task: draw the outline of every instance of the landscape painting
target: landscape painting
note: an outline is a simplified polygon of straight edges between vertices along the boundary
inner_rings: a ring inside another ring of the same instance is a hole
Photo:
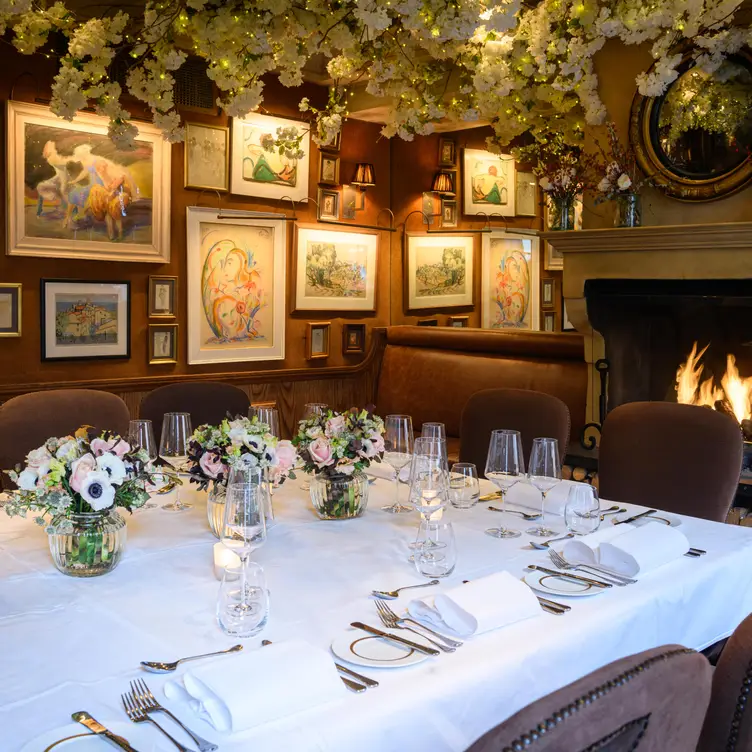
[[[444,308],[473,305],[473,236],[431,234],[431,235],[408,235],[407,262],[405,266],[407,271],[406,288],[408,309]]]
[[[495,329],[509,328],[523,330],[537,330],[539,326],[539,241],[538,237],[499,230],[483,236],[482,289],[482,320],[484,328]]]
[[[285,223],[241,218],[249,215],[240,211],[237,221],[217,221],[217,210],[188,207],[188,269],[189,363],[246,361],[284,358]],[[231,217],[232,211],[224,210],[221,215]]]
[[[319,230],[312,226],[297,226],[295,265],[296,294],[295,310],[323,310],[374,311],[377,268],[378,232],[344,232],[329,230]]]
[[[463,154],[463,212],[472,215],[477,214],[511,216],[515,216],[515,168],[513,156],[496,154],[482,150],[467,148]]]
[[[152,126],[142,125],[132,148],[118,146],[107,136],[106,119],[88,115],[77,116],[71,124],[56,117],[46,108],[9,102],[8,154],[10,171],[9,210],[9,254],[87,258],[101,260],[152,261],[164,262],[169,259],[169,148],[153,136],[158,132]]]
[[[297,202],[308,195],[310,140],[307,124],[297,121],[252,113],[243,118],[233,118],[232,150],[231,193],[277,199],[288,197]],[[285,150],[281,155],[278,148],[265,149],[264,145],[277,138],[281,129],[294,129],[298,134],[305,133],[299,147],[304,153],[302,157],[288,155]]]

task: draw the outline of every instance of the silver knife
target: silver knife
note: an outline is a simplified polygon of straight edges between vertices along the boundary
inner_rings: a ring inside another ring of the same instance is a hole
[[[105,738],[113,744],[126,752],[139,752],[131,746],[125,738],[115,735],[85,711],[78,711],[71,715],[73,720],[82,724],[92,732]]]
[[[616,525],[620,524],[629,523],[648,515],[654,514],[658,510],[652,509],[646,511],[628,518],[620,520],[613,519],[612,524]]]
[[[379,686],[378,682],[362,675],[340,664],[335,662],[335,665],[338,671],[347,674],[368,687],[374,688]]]
[[[439,655],[440,651],[402,638],[367,625],[361,622],[352,622],[351,626],[407,647],[427,655]]]
[[[577,581],[604,588],[611,588],[612,584],[604,582],[599,580],[591,579],[577,575],[571,574],[565,571],[558,571],[552,570],[536,565],[528,565],[529,569],[537,570],[553,576],[568,578]]]
[[[559,611],[563,613],[572,610],[570,606],[563,604],[544,598],[540,596],[536,596],[541,604],[546,606],[551,609]]]

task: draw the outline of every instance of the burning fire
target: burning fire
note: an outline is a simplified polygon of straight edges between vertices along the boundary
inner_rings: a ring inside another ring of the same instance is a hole
[[[686,362],[679,367],[676,377],[677,402],[682,403],[710,407],[714,409],[720,409],[734,415],[739,423],[752,417],[752,377],[741,378],[733,355],[728,354],[726,371],[722,378],[720,387],[714,383],[712,377],[701,382],[700,378],[705,367],[698,362],[709,347],[707,346],[697,353],[697,344],[695,342]]]

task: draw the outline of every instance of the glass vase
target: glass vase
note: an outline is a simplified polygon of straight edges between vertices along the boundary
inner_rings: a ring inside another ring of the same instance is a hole
[[[226,495],[226,485],[217,483],[212,483],[207,496],[207,518],[210,530],[215,537],[221,539],[222,528],[224,523],[224,514]]]
[[[575,222],[575,218],[574,197],[567,197],[563,198],[555,197],[549,197],[549,228],[551,231],[568,230],[574,230]]]
[[[363,473],[357,471],[351,475],[342,474],[330,477],[318,475],[313,477],[310,482],[310,495],[315,510],[320,518],[328,520],[343,519],[349,519],[361,516],[365,511],[367,506],[369,486],[367,476]]]
[[[105,574],[113,570],[119,563],[124,551],[127,536],[125,519],[117,512],[109,510],[100,512],[71,514],[61,520],[55,520],[48,529],[49,546],[53,561],[58,570],[67,575],[77,577],[93,577]]]
[[[617,196],[615,200],[616,206],[614,225],[616,227],[637,227],[641,226],[641,199],[639,195],[634,193],[626,193]]]

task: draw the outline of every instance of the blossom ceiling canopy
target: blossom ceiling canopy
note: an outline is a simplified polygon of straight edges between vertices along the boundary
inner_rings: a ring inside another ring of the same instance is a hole
[[[220,94],[218,103],[230,116],[242,116],[262,106],[265,75],[276,74],[284,86],[295,87],[303,83],[304,67],[315,56],[325,55],[331,83],[327,105],[319,110],[302,99],[300,109],[312,114],[314,139],[319,143],[331,142],[339,131],[354,85],[366,81],[366,92],[391,102],[382,134],[410,140],[417,134],[428,134],[442,119],[491,122],[495,135],[490,146],[498,147],[527,131],[539,138],[557,130],[573,140],[586,124],[599,124],[606,117],[591,59],[608,38],[618,38],[627,44],[651,43],[655,67],[636,78],[641,95],[659,96],[677,76],[681,42],[693,42],[699,67],[709,73],[750,40],[750,29],[734,24],[743,0],[544,0],[524,3],[519,0],[167,0],[147,2],[142,13],[129,16],[121,11],[99,18],[79,19],[62,1],[51,4],[29,0],[0,0],[0,27],[21,53],[61,54],[60,67],[54,82],[51,106],[55,113],[70,120],[77,110],[91,104],[111,121],[111,137],[126,142],[137,132],[121,102],[122,86],[108,75],[115,56],[128,55],[131,63],[125,84],[131,94],[151,107],[155,123],[172,142],[184,137],[173,101],[174,73],[190,54],[204,59]]]

